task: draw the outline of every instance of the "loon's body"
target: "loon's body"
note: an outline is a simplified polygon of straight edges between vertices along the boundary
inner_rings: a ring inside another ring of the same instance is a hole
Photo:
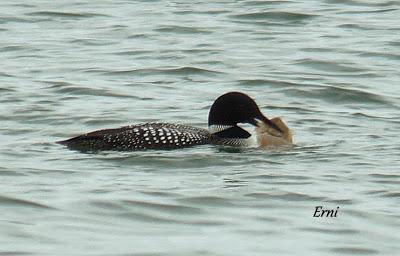
[[[212,135],[208,130],[200,128],[184,125],[164,123],[147,123],[142,124],[126,126],[115,129],[109,129],[96,131],[85,134],[60,142],[60,144],[64,144],[72,148],[80,149],[115,150],[128,151],[150,149],[173,149],[205,144],[210,144],[212,140]]]
[[[270,131],[274,131],[273,135],[278,137],[282,135],[282,130],[261,113],[256,103],[250,97],[245,94],[237,92],[230,92],[221,96],[215,101],[210,110],[208,122],[209,130],[186,125],[163,123],[149,123],[126,126],[114,129],[108,129],[95,131],[77,136],[70,139],[57,142],[73,149],[84,150],[112,150],[129,151],[151,149],[174,149],[207,144],[238,146],[245,146],[251,134],[238,126],[238,123],[248,123],[257,127],[261,127],[264,132],[267,126]]]

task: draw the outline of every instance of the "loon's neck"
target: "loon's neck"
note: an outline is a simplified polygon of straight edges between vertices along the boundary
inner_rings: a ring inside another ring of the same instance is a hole
[[[252,129],[245,129],[238,125],[226,125],[221,124],[217,125],[213,125],[209,126],[209,130],[213,137],[215,138],[216,144],[222,145],[233,146],[244,146],[242,147],[254,146],[256,145],[255,141],[255,133],[253,134],[247,131]]]

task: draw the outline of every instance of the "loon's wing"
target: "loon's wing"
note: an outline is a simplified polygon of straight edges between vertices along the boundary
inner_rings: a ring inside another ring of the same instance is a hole
[[[132,150],[155,149],[168,149],[181,148],[196,145],[206,144],[210,142],[210,138],[211,136],[208,130],[185,125],[181,125],[164,123],[148,123],[144,124],[134,125],[122,127],[115,129],[110,129],[100,130],[80,135],[70,139],[58,142],[73,149],[84,150]]]

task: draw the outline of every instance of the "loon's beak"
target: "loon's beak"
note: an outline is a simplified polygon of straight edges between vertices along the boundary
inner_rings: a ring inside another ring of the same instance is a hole
[[[257,117],[256,122],[256,126],[260,128],[262,127],[267,129],[267,132],[274,136],[280,137],[282,136],[284,132],[274,123],[266,117],[263,115],[261,115],[259,120]]]

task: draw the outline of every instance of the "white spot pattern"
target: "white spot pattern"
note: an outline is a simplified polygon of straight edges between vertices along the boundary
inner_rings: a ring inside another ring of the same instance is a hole
[[[132,150],[155,149],[168,149],[181,148],[195,145],[210,144],[219,144],[237,146],[245,145],[244,140],[232,139],[222,139],[212,135],[208,130],[190,126],[165,123],[147,123],[143,124],[127,126],[115,129],[100,130],[78,136],[66,141],[68,146],[87,150]]]
[[[134,150],[145,149],[156,149],[179,148],[193,145],[197,145],[211,143],[211,135],[208,130],[189,126],[164,123],[145,123],[147,124],[134,125],[123,127],[116,129],[104,130],[98,131],[88,134],[88,136],[92,135],[96,140],[91,141],[89,146],[98,149]]]

